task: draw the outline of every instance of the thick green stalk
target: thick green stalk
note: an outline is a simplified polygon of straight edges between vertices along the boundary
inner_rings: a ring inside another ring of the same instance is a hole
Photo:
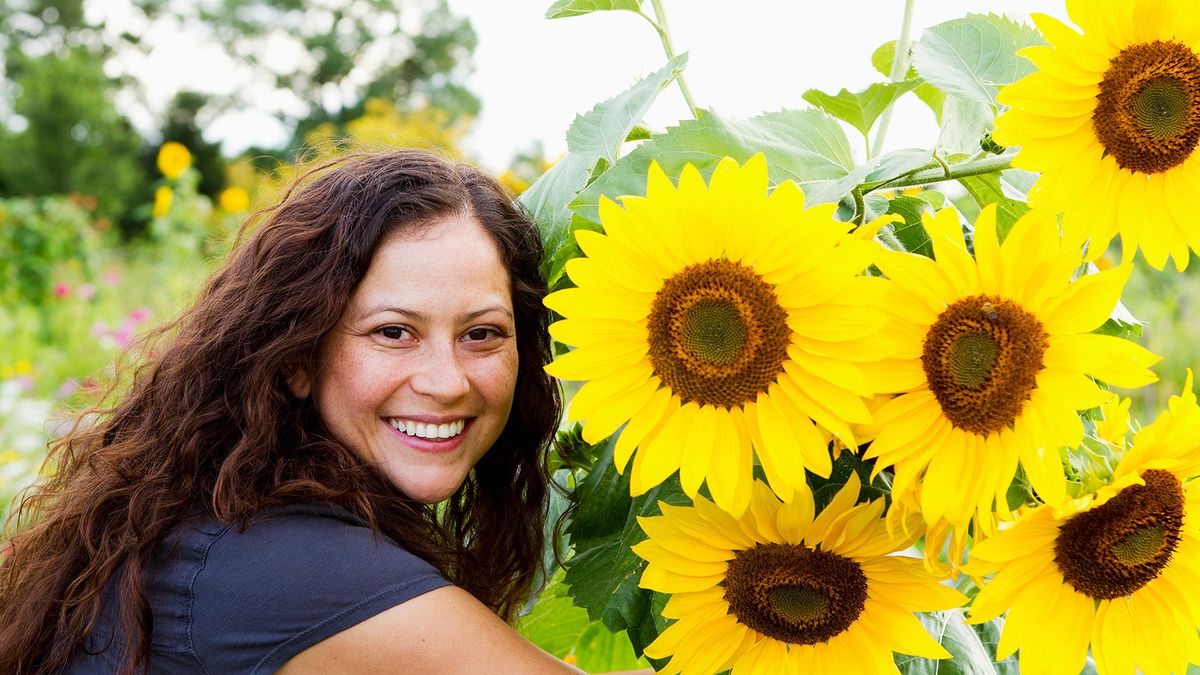
[[[661,0],[651,0],[654,11],[655,17],[651,22],[659,36],[668,59],[674,58],[676,54],[670,37],[666,14]],[[685,79],[683,73],[679,73],[675,79],[688,106],[694,118],[698,116],[698,110]]]
[[[952,165],[943,165],[925,168],[902,175],[896,178],[870,187],[867,192],[879,189],[890,189],[926,185],[932,183],[997,172],[1011,167],[1012,159],[1016,154],[1016,150],[1010,150],[1000,155],[990,155],[981,159],[972,160]]]
[[[911,29],[915,0],[905,0],[905,5],[902,22],[901,30],[895,49],[891,71],[889,75],[890,81],[895,82],[903,80],[908,71],[908,54],[911,41]],[[882,151],[893,110],[894,104],[884,111],[880,118],[875,142],[869,146],[875,153]]]

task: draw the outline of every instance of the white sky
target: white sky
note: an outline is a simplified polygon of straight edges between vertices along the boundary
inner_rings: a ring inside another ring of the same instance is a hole
[[[552,0],[448,0],[454,13],[470,18],[479,37],[474,72],[466,83],[482,99],[483,109],[466,148],[491,170],[503,170],[514,153],[540,139],[551,159],[565,151],[564,133],[575,115],[616,94],[666,63],[662,47],[650,24],[630,12],[619,11],[555,20],[542,18]],[[897,37],[904,7],[903,0],[664,0],[676,50],[690,52],[686,76],[698,106],[743,118],[776,109],[806,107],[800,95],[810,87],[835,92],[843,86],[855,90],[882,79],[869,63],[870,54],[879,44]],[[217,93],[256,90],[251,82],[232,81],[230,61],[215,44],[202,48],[165,28],[150,59],[134,68],[142,80],[162,85],[148,93],[152,105],[161,109],[176,89],[184,87]],[[1028,12],[1043,12],[1065,19],[1062,0],[916,0],[912,38],[919,39],[921,29],[972,12],[1000,11],[1026,21]],[[224,141],[224,151],[233,154],[252,144],[268,145],[286,142],[286,130],[263,111],[247,110],[218,120],[206,130],[210,139]],[[898,102],[885,149],[931,145],[937,137],[932,115],[911,95]],[[673,85],[661,95],[645,121],[657,131],[689,115],[677,87]],[[852,147],[859,148],[857,133],[851,130]],[[279,58],[304,58],[300,55],[275,54]]]
[[[551,20],[542,18],[551,0],[448,0],[454,12],[470,17],[479,36],[474,73],[468,84],[483,100],[483,110],[468,145],[487,167],[503,168],[513,152],[541,138],[551,159],[565,150],[564,133],[576,114],[617,93],[666,63],[661,43],[649,23],[629,12],[600,12],[585,16]],[[807,107],[800,95],[810,87],[835,92],[843,86],[855,91],[882,79],[870,64],[870,55],[878,45],[898,37],[904,4],[902,0],[664,0],[675,49],[690,52],[686,77],[697,105],[742,118],[777,109]],[[1066,20],[1062,0],[916,0],[912,37],[918,39],[922,28],[971,13],[1002,12],[1028,23],[1028,12],[1041,12]],[[937,140],[933,114],[911,95],[900,100],[888,134],[887,148],[926,146]],[[662,94],[645,119],[652,129],[662,129],[689,114],[677,87],[673,85]],[[850,130],[852,147],[859,148],[857,131]]]

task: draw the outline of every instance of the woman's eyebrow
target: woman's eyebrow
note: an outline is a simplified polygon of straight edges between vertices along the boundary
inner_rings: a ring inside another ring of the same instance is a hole
[[[360,321],[381,313],[388,312],[399,314],[413,321],[424,322],[430,320],[430,314],[423,312],[399,307],[395,307],[385,303],[373,306],[365,310],[356,317],[354,321]],[[465,314],[459,317],[460,321],[470,321],[487,314],[494,312],[499,312],[503,314],[510,320],[514,318],[511,310],[505,306],[497,304],[488,306]]]
[[[467,313],[461,317],[461,321],[470,321],[487,314],[494,312],[499,312],[505,315],[509,320],[513,320],[513,314],[511,310],[501,305],[493,305]]]

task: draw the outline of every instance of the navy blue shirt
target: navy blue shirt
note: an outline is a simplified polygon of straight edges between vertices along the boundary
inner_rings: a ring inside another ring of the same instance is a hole
[[[449,583],[433,567],[372,530],[348,512],[329,504],[300,504],[266,511],[244,531],[206,516],[189,517],[164,540],[154,566],[147,573],[147,594],[154,616],[150,673],[270,673],[307,648],[400,603]],[[64,674],[112,673],[122,660],[124,638],[117,631],[115,602],[106,602],[104,616],[85,646],[66,667]]]

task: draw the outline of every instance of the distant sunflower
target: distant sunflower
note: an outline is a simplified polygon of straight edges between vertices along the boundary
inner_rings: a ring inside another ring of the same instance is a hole
[[[997,241],[994,204],[982,210],[975,227],[974,257],[968,252],[956,211],[947,208],[924,220],[937,259],[894,251],[883,252],[875,264],[892,280],[890,304],[897,314],[887,330],[905,343],[896,357],[873,366],[871,378],[891,391],[905,392],[879,407],[874,424],[881,430],[863,456],[878,459],[877,469],[895,465],[894,493],[905,493],[920,481],[919,506],[929,526],[941,520],[962,527],[975,515],[1007,510],[1005,494],[1019,463],[1041,498],[1050,503],[1065,497],[1065,481],[1058,448],[1079,445],[1084,433],[1077,411],[1101,405],[1112,395],[1100,389],[1090,376],[1116,386],[1137,387],[1157,379],[1146,367],[1159,359],[1135,343],[1112,336],[1090,333],[1104,323],[1116,304],[1130,270],[1125,266],[1071,280],[1081,260],[1078,251],[1064,250],[1051,215],[1032,211],[1016,223],[1002,246]]]
[[[1031,16],[1050,45],[1025,48],[1021,54],[1035,63],[1040,70],[1003,89],[997,100],[1013,107],[999,117],[994,138],[1005,145],[1023,146],[1013,165],[1042,173],[1030,195],[1031,204],[1064,213],[1064,231],[1073,242],[1088,243],[1089,260],[1101,256],[1118,231],[1127,261],[1140,246],[1148,263],[1161,270],[1170,255],[1181,272],[1189,262],[1189,246],[1200,253],[1200,222],[1191,211],[1196,194],[1200,194],[1200,153],[1195,152],[1200,138],[1200,12],[1192,2],[1172,0],[1118,2],[1087,0],[1067,0],[1067,12],[1083,34],[1046,15]]]
[[[192,157],[186,146],[174,141],[168,141],[160,147],[156,161],[159,170],[168,180],[176,180],[192,165]]]
[[[1077,674],[1083,667],[1089,644],[1100,675],[1141,672],[1150,675],[1188,672],[1188,661],[1200,653],[1200,603],[1195,590],[1200,587],[1200,481],[1192,480],[1200,475],[1200,418],[1190,372],[1183,395],[1172,397],[1169,410],[1135,436],[1130,450],[1105,488],[1056,508],[1047,504],[1027,513],[1010,528],[973,547],[971,562],[964,570],[974,575],[997,574],[981,589],[971,609],[971,622],[986,622],[1008,610],[996,657],[1003,660],[1019,648],[1022,672]]]
[[[815,519],[813,497],[807,489],[798,489],[792,504],[781,504],[765,485],[755,481],[751,507],[737,519],[700,497],[692,508],[660,504],[664,515],[638,519],[649,538],[632,549],[649,563],[640,580],[640,586],[671,595],[662,616],[675,620],[644,651],[651,658],[672,659],[659,674],[709,675],[732,668],[732,675],[768,673],[897,673],[892,652],[937,659],[952,656],[925,631],[913,612],[958,608],[966,597],[927,574],[918,559],[890,555],[909,546],[915,538],[899,539],[890,534],[883,519],[883,499],[855,506],[861,485],[854,475]]]
[[[892,336],[881,331],[888,318],[877,306],[888,281],[861,275],[880,249],[867,238],[849,233],[850,225],[834,220],[835,203],[805,209],[804,194],[794,182],[783,182],[769,193],[766,160],[758,154],[741,167],[729,157],[717,164],[708,186],[695,166],[685,166],[677,188],[655,163],[650,168],[646,197],[623,197],[624,208],[604,198],[598,206],[606,234],[583,230],[575,235],[587,257],[571,260],[565,269],[577,287],[550,294],[545,304],[566,318],[549,327],[555,339],[577,347],[545,368],[552,376],[587,381],[570,402],[570,419],[586,419],[583,438],[594,444],[624,426],[615,448],[616,467],[622,471],[637,447],[630,476],[633,495],[647,491],[678,469],[684,492],[693,497],[704,480],[717,504],[739,516],[750,502],[754,450],[774,491],[786,502],[805,480],[805,470],[830,475],[829,433],[848,447],[857,447],[850,425],[872,418],[864,403],[877,389],[859,364],[884,357],[894,349]]]

